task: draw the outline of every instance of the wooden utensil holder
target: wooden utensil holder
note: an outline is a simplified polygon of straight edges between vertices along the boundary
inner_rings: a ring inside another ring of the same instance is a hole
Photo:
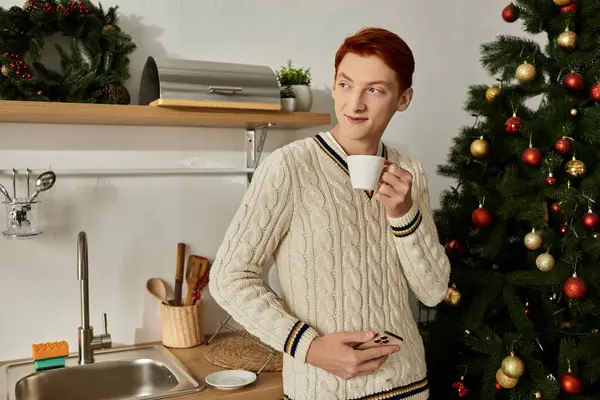
[[[174,306],[171,301],[169,304],[161,303],[160,308],[160,313],[162,328],[162,342],[164,346],[174,348],[187,348],[196,346],[202,344],[204,340],[203,313],[202,302],[198,301],[196,304],[187,306]]]

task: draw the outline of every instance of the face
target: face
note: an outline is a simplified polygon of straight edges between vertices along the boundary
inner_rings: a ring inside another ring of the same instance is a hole
[[[363,140],[368,139],[379,140],[392,117],[398,111],[402,112],[409,106],[414,91],[410,88],[401,93],[401,88],[394,71],[385,64],[382,60],[375,56],[362,57],[352,53],[347,53],[339,65],[332,93],[335,105],[335,111],[339,124],[339,131],[343,137],[354,140]]]

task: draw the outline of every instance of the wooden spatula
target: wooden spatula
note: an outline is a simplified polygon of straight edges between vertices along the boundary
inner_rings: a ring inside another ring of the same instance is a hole
[[[194,255],[190,255],[188,259],[188,263],[186,271],[187,297],[186,295],[185,305],[193,305],[193,292],[199,281],[202,276],[203,271],[207,269],[208,264],[208,260],[207,258]]]
[[[177,248],[176,279],[175,277],[174,304],[176,306],[182,306],[182,289],[184,270],[185,257],[186,247],[185,243],[178,243]]]

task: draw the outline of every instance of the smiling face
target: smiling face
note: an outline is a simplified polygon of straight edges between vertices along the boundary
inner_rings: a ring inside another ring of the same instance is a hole
[[[410,103],[413,92],[412,88],[403,90],[395,72],[389,67],[377,56],[367,56],[363,57],[353,53],[347,53],[339,64],[332,94],[335,105],[335,111],[339,124],[339,133],[346,139],[363,141],[368,140],[379,140],[392,117],[398,111],[404,111]]]

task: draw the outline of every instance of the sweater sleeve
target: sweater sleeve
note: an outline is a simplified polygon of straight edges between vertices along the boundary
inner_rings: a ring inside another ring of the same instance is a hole
[[[284,352],[304,362],[312,340],[318,336],[316,330],[297,318],[286,310],[280,298],[266,286],[261,276],[264,266],[274,253],[281,240],[287,232],[294,212],[292,175],[283,149],[277,149],[264,160],[255,171],[253,178],[239,208],[229,226],[211,269],[209,283],[209,291],[216,302],[250,333],[276,350]]]
[[[397,250],[405,276],[411,289],[419,300],[427,306],[432,307],[440,303],[447,295],[450,271],[450,262],[440,242],[430,206],[430,202],[427,178],[420,162],[416,161],[416,169],[413,184],[416,190],[413,191],[413,204],[410,210],[400,218],[388,218],[394,237]]]

